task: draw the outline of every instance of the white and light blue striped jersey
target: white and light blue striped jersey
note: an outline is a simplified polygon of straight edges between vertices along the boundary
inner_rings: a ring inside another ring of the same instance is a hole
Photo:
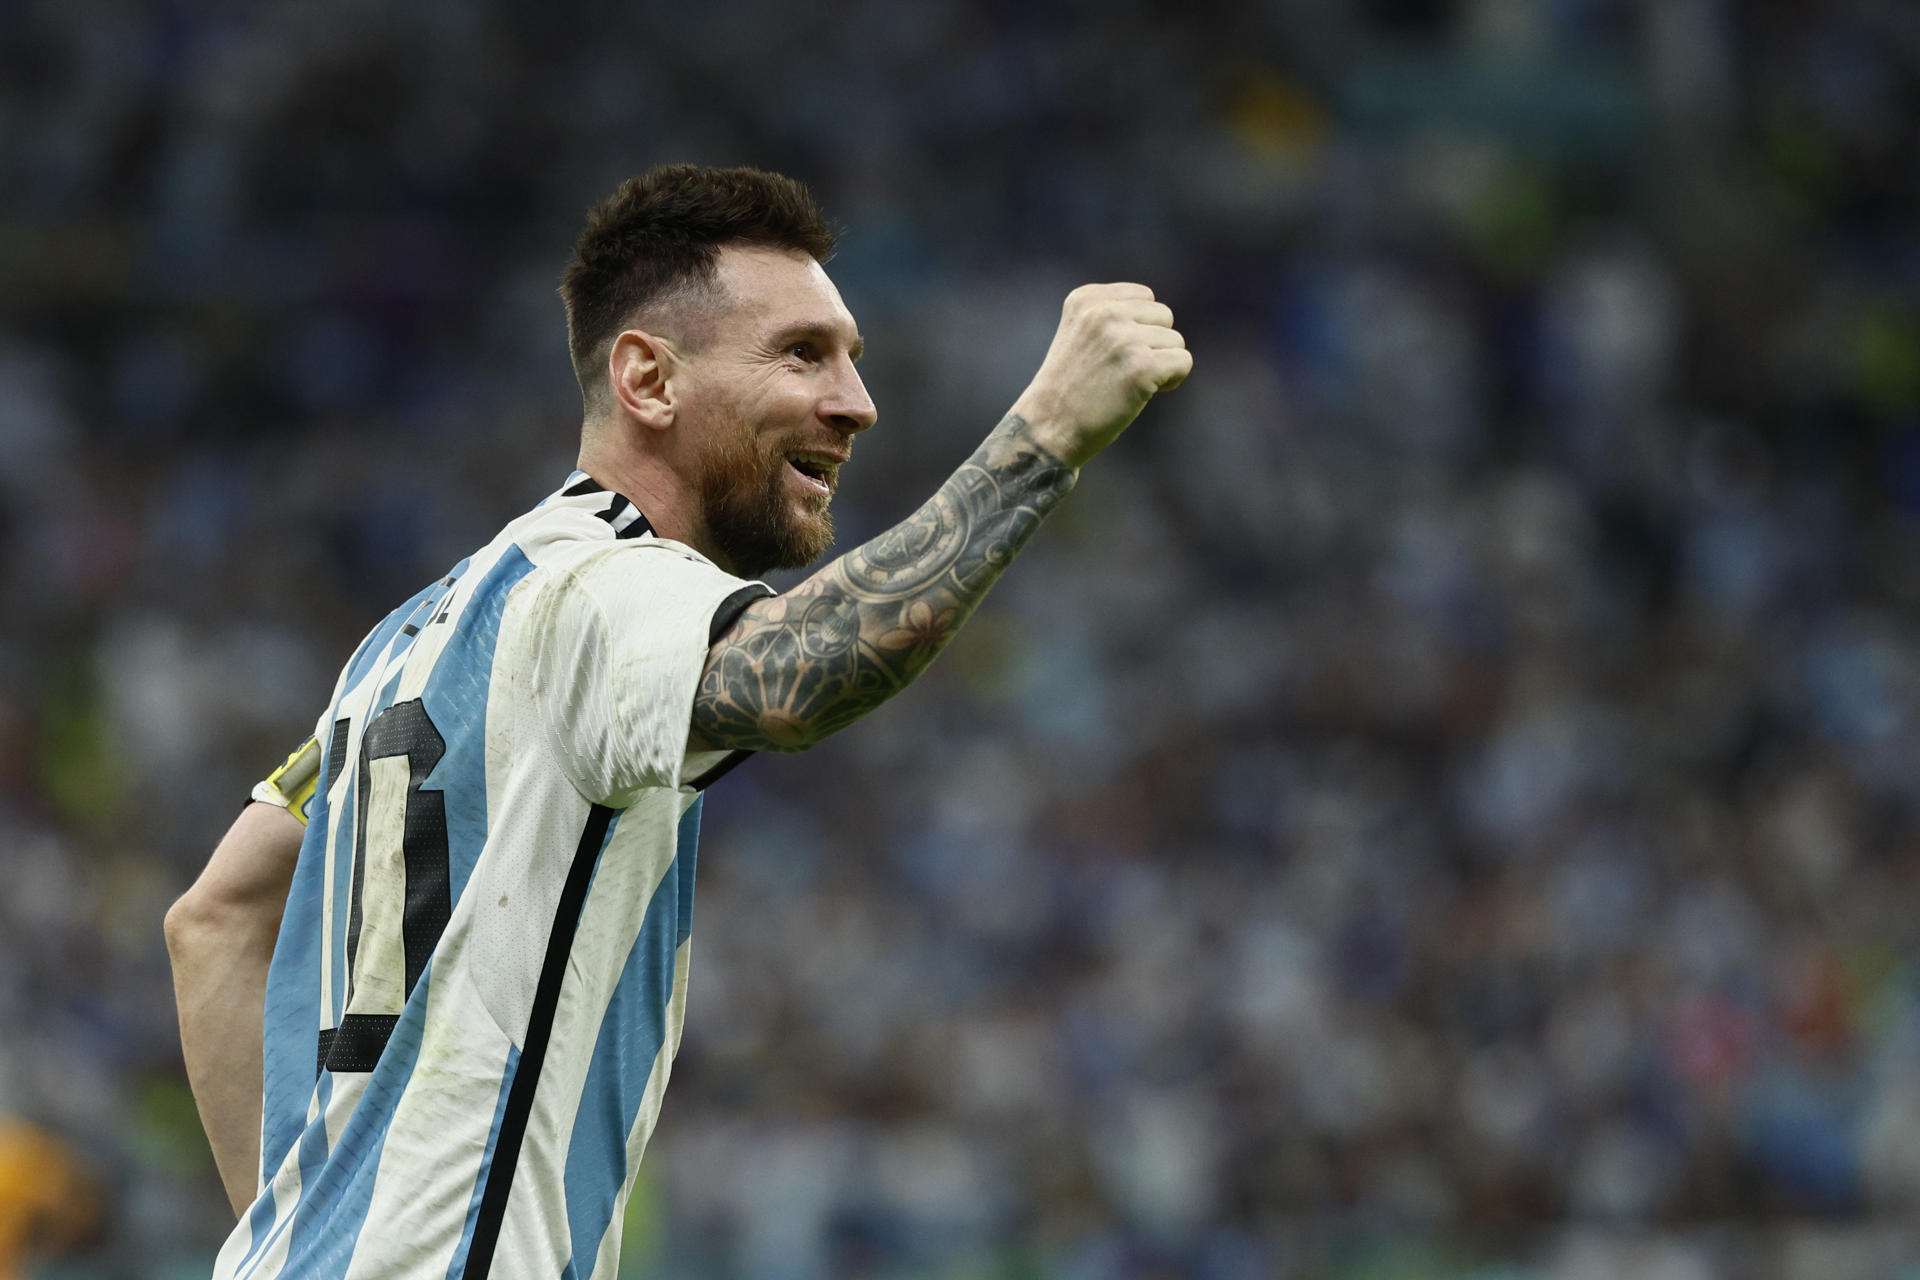
[[[692,701],[710,641],[767,587],[730,576],[684,545],[656,537],[634,504],[576,472],[566,486],[383,620],[347,663],[316,735],[326,751],[271,967],[265,1006],[261,1187],[216,1262],[216,1280],[466,1280],[541,1276],[604,1280],[616,1269],[623,1209],[681,1038],[701,789],[738,756],[685,752]]]

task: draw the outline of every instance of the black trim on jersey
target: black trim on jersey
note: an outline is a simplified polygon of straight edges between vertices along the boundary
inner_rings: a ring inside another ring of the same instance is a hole
[[[697,791],[703,791],[756,753],[749,749],[739,749],[732,752],[718,763],[691,781],[687,785]]]
[[[615,536],[618,540],[649,536],[654,532],[650,523],[636,504],[622,494],[615,493],[612,501],[606,509],[595,514],[611,526],[617,525],[625,516],[629,521],[622,527],[616,529]]]
[[[709,634],[709,647],[713,645],[733,626],[748,607],[759,599],[771,597],[775,594],[771,588],[761,583],[751,583],[730,594],[720,602],[712,618]]]
[[[316,1079],[323,1070],[338,1072],[371,1072],[377,1064],[399,1020],[397,1015],[349,1014],[342,1017],[339,1027],[322,1029],[318,1034]]]
[[[329,790],[345,765],[351,719],[342,717],[334,722],[331,732],[325,773],[320,785]]]
[[[409,637],[418,635],[420,628],[410,622],[402,625],[400,629],[401,634]]]
[[[563,979],[579,919],[598,858],[617,810],[598,804],[592,806],[557,906],[516,1072],[509,1090],[495,1147],[490,1159],[463,1276],[465,1280],[488,1280],[516,1167],[553,1026]]]
[[[630,539],[654,535],[655,530],[637,505],[623,494],[614,491],[612,501],[606,509],[595,514],[610,525],[614,525],[630,508],[634,512],[633,519],[623,528],[616,530],[616,539]],[[573,497],[609,492],[605,487],[588,475],[562,491],[562,496]]]
[[[615,493],[612,501],[607,508],[597,513],[598,517],[611,525],[630,507],[634,505],[623,495]]]

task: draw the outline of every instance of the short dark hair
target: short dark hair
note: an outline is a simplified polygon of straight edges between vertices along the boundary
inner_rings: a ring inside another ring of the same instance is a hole
[[[719,249],[732,243],[800,251],[823,263],[833,251],[836,235],[805,186],[793,178],[752,168],[668,164],[631,178],[591,209],[559,287],[566,309],[572,362],[590,406],[601,375],[606,345],[644,308],[687,286],[713,286]]]

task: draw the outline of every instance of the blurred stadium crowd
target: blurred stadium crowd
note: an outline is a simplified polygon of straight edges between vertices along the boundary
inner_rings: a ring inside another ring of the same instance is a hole
[[[0,1277],[201,1276],[229,1221],[183,1084],[159,923],[257,777],[309,731],[342,658],[376,618],[566,476],[578,417],[554,282],[586,203],[664,159],[757,163],[805,177],[848,230],[832,271],[864,329],[881,426],[860,440],[839,499],[843,548],[901,518],[968,452],[1038,365],[1065,289],[1085,279],[1143,278],[1175,306],[1198,369],[1107,455],[931,676],[855,730],[801,758],[752,760],[710,797],[687,1040],[633,1209],[626,1274],[649,1276],[1473,1277],[1830,1280],[1920,1274],[1920,8],[1893,0],[1339,0],[648,6],[24,0],[0,8],[0,1112]]]

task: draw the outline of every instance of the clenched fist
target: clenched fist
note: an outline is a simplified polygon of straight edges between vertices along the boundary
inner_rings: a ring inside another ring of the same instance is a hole
[[[1071,466],[1080,468],[1121,434],[1155,393],[1177,387],[1192,370],[1192,358],[1182,335],[1173,327],[1173,312],[1140,283],[1085,284],[1067,295],[1058,329],[1038,373],[1011,410],[1025,418],[1035,439]]]

